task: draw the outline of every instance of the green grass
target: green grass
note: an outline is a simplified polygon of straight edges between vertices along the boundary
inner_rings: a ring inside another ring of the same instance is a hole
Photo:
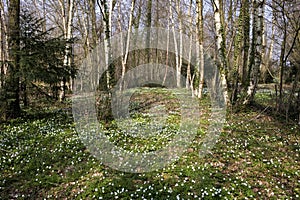
[[[38,115],[31,114],[26,117],[0,125],[0,199],[125,199],[254,199],[298,199],[300,195],[300,147],[299,143],[300,131],[296,125],[286,123],[275,116],[254,107],[247,108],[237,113],[228,113],[227,121],[217,143],[212,151],[203,158],[198,157],[202,139],[208,126],[213,119],[210,119],[210,100],[206,97],[201,103],[201,128],[187,151],[183,154],[179,160],[162,169],[147,173],[134,174],[117,171],[103,165],[89,153],[77,135],[71,116],[62,110],[58,111],[53,109],[42,112]],[[128,143],[142,142],[145,151],[149,150],[151,145],[158,149],[161,145],[153,144],[156,140],[145,140],[145,138],[136,138]],[[178,113],[172,111],[166,126],[166,132],[176,129],[172,126],[178,123]],[[141,110],[133,116],[136,123],[149,123],[149,116],[145,114],[147,110]],[[112,139],[120,138],[125,136],[119,134],[121,130],[115,129],[111,131]],[[171,106],[167,107],[167,111],[177,110],[176,102]],[[142,104],[138,101],[141,96],[135,96],[135,108]],[[115,143],[121,145],[126,143]],[[169,95],[167,99],[173,96]]]

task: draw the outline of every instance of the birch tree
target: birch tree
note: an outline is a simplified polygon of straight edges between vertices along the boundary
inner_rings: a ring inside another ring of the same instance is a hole
[[[194,96],[194,92],[192,80],[191,71],[191,65],[190,61],[192,56],[192,52],[193,38],[193,31],[192,22],[193,24],[192,10],[193,0],[190,0],[189,11],[188,10],[189,24],[189,51],[188,55],[189,59],[187,60],[189,60],[187,68],[186,85],[186,89],[188,89],[190,88],[192,92],[193,97]]]
[[[172,4],[172,0],[169,0],[169,8],[170,16],[169,14],[170,25],[172,30],[173,36],[174,45],[175,55],[175,61],[176,67],[175,65],[176,71],[176,86],[179,87],[180,87],[181,83],[180,79],[181,75],[180,56],[180,51],[181,50],[177,49],[182,47],[178,46],[177,34],[175,30],[175,23],[173,11]],[[180,38],[182,37],[180,36],[179,36]],[[182,35],[181,33],[180,35]],[[180,19],[179,20],[180,22]]]
[[[133,24],[134,32],[133,37],[134,35],[133,42],[133,46],[136,47],[137,43],[137,39],[136,35],[138,35],[138,32],[139,30],[142,13],[142,3],[140,0],[139,3],[137,6],[137,12],[133,19]],[[134,65],[138,66],[139,64],[140,58],[139,60],[140,55],[140,51],[134,51],[133,55],[133,59]]]
[[[96,0],[88,0],[89,2],[89,11],[91,19],[92,35],[92,48],[93,48],[98,44],[97,29],[97,25],[96,20],[97,22],[96,15]]]
[[[182,20],[183,16],[182,14],[181,5],[180,7],[181,2],[182,1],[178,0],[176,2],[176,10],[178,15],[179,31],[179,46],[176,48],[179,48],[179,50],[177,50],[176,56],[178,61],[176,65],[176,83],[177,87],[181,87],[181,78],[182,64],[182,60],[183,42],[183,27],[182,23],[183,19]],[[174,32],[174,40],[176,40],[175,30]],[[175,29],[175,27],[173,28]]]
[[[273,79],[275,78],[270,69],[271,65],[272,58],[273,56],[275,40],[276,17],[275,13],[274,2],[271,3],[273,3],[272,14],[272,28],[271,32],[270,45],[268,47],[267,56],[266,54],[265,63],[266,71],[262,71],[262,76],[264,84],[266,81],[267,74],[269,74]]]
[[[151,52],[149,48],[150,46],[150,38],[151,36],[150,29],[152,22],[152,0],[148,0],[147,3],[146,20],[146,27],[148,30],[147,29],[146,42],[146,49],[147,59],[147,63],[150,63],[150,57],[151,59],[150,52]]]
[[[231,99],[230,99],[232,104],[235,104],[238,99],[238,96],[241,91],[239,87],[239,86],[241,82],[242,87],[247,87],[248,85],[247,80],[249,80],[247,74],[248,76],[248,69],[247,71],[248,66],[249,46],[250,25],[249,6],[249,0],[242,0],[240,3],[240,10],[239,15],[236,22],[237,26],[235,30],[233,42],[234,44],[233,61],[232,76],[233,86],[231,95]]]
[[[241,74],[242,72],[241,79],[242,87],[246,88],[248,85],[248,60],[249,56],[250,40],[250,5],[249,0],[242,0],[242,4],[243,22],[243,58],[242,67]]]
[[[169,14],[170,25],[172,30],[173,36],[174,46],[175,56],[176,72],[176,86],[178,87],[180,86],[180,82],[178,81],[178,77],[179,71],[178,73],[179,65],[179,53],[177,40],[176,36],[175,25],[174,17],[172,5],[172,0],[169,0],[169,10],[170,16]]]
[[[221,83],[224,90],[224,98],[226,103],[229,104],[229,99],[227,89],[227,74],[228,70],[227,63],[225,55],[226,55],[225,51],[226,51],[225,39],[225,35],[224,24],[222,24],[221,11],[221,6],[222,0],[212,0],[213,7],[214,13],[214,22],[215,26],[217,51],[217,55],[219,62],[219,68],[221,75]]]
[[[244,101],[244,104],[248,104],[253,102],[257,87],[260,76],[260,68],[262,61],[262,53],[263,49],[262,45],[263,39],[263,18],[264,0],[253,0],[253,22],[252,41],[253,48],[252,50],[253,60],[255,62],[251,62],[252,66],[250,66],[251,73],[250,74],[250,81],[247,92],[247,95]]]
[[[68,0],[67,3],[67,9],[64,0],[59,0],[62,16],[63,25],[63,29],[64,39],[66,40],[65,55],[63,65],[64,68],[71,68],[71,56],[72,50],[71,41],[70,41],[72,38],[72,30],[74,11],[74,0]],[[64,77],[61,83],[61,90],[59,96],[59,100],[64,102],[66,90],[66,85],[67,81]]]
[[[266,67],[267,67],[266,64],[266,29],[264,17],[265,13],[264,11],[264,7],[263,5],[262,12],[262,17],[263,19],[261,23],[262,23],[262,34],[261,32],[262,36],[261,55],[260,72],[260,78],[264,79],[263,76],[267,70]]]
[[[203,14],[203,0],[198,0],[196,1],[197,7],[197,24],[198,34],[199,52],[199,86],[198,97],[200,98],[202,97],[202,93],[204,82],[204,47],[203,42],[204,38],[203,27],[204,29]]]
[[[112,62],[111,42],[112,22],[112,18],[114,6],[116,5],[116,1],[114,0],[109,1],[111,2],[107,2],[107,0],[97,0],[97,3],[100,9],[102,16],[102,22],[104,26],[104,44],[105,62],[106,68],[105,79],[105,85],[102,84],[100,77],[99,78],[100,101],[99,104],[102,104],[103,109],[100,118],[108,122],[113,119],[111,105],[112,97],[111,90],[113,86],[114,82],[114,78],[115,68],[113,63]]]
[[[128,25],[127,35],[126,40],[125,48],[125,52],[122,53],[122,55],[124,55],[122,59],[122,66],[121,79],[120,84],[121,82],[120,89],[121,91],[123,87],[123,84],[125,75],[127,62],[128,58],[129,49],[130,41],[131,38],[130,38],[132,30],[133,22],[134,9],[136,0],[131,0],[131,4],[130,15]],[[123,42],[123,38],[122,37],[121,39],[122,43]],[[121,17],[122,16],[119,16],[119,20]],[[121,32],[121,38],[122,36],[122,34]],[[121,23],[120,26],[121,28]],[[122,32],[122,30],[120,31]]]
[[[237,100],[238,93],[239,75],[239,69],[241,57],[242,49],[243,29],[244,24],[243,23],[244,13],[241,5],[241,11],[239,14],[237,25],[237,27],[234,39],[234,45],[233,64],[232,72],[233,86],[231,96],[230,101],[231,99],[231,104],[235,104]]]
[[[113,9],[116,4],[116,0],[111,0],[108,4],[107,0],[97,0],[97,3],[100,9],[104,26],[105,31],[104,40],[105,61],[106,66],[108,67],[106,71],[106,86],[105,86],[108,91],[112,88],[113,77],[114,71],[114,67],[112,63],[111,62],[112,57],[111,52],[111,41],[110,41],[112,26],[112,13]]]
[[[3,1],[1,0],[0,3],[0,41],[1,39],[0,48],[0,90],[4,85],[4,81],[7,69],[7,63],[9,55],[8,54],[8,37],[7,22],[5,12],[6,12],[5,10]]]
[[[171,1],[167,2],[169,3],[168,12],[167,28],[167,40],[166,55],[166,61],[165,65],[166,65],[164,78],[163,79],[162,85],[164,85],[166,80],[168,71],[169,57],[169,52],[170,36],[170,25],[171,11],[172,7],[170,5]]]

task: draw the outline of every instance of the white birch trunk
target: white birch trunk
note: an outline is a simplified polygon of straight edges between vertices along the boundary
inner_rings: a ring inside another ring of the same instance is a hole
[[[220,4],[220,0],[212,0],[214,12],[215,29],[216,33],[217,45],[218,53],[218,57],[220,61],[220,63],[221,83],[224,90],[224,98],[226,103],[229,104],[229,99],[227,89],[227,79],[226,70],[227,70],[225,54],[225,44],[224,37],[221,35],[224,35],[224,29],[223,31],[224,26],[221,22]]]
[[[267,70],[266,61],[266,37],[265,24],[264,19],[261,21],[262,25],[261,23],[262,28],[261,26],[262,32],[262,38],[261,55],[261,61],[259,69],[260,69],[261,73],[263,76],[263,81]],[[264,17],[264,6],[262,9],[262,17]]]
[[[170,19],[169,21],[168,19],[167,32],[168,30],[167,35],[167,40],[166,55],[166,63],[165,74],[163,80],[162,85],[164,85],[167,77],[168,67],[169,51],[170,34]],[[168,16],[169,14],[169,19],[171,18],[171,5],[169,5],[169,11]],[[171,1],[168,2],[171,3]]]
[[[189,25],[190,27],[189,32],[189,36],[190,42],[189,46],[188,63],[187,69],[186,84],[186,89],[192,88],[191,87],[191,83],[192,85],[191,78],[191,63],[190,65],[191,61],[192,53],[193,35],[192,22],[192,17],[191,13],[192,11],[192,7],[193,1],[191,0],[190,2],[188,15],[189,19]],[[193,94],[193,90],[191,90],[192,92],[192,96]]]
[[[192,84],[191,79],[191,66],[190,62],[191,63],[192,50],[193,38],[192,33],[190,33],[190,39],[189,37],[190,41],[189,47],[188,62],[187,70],[186,85],[186,89],[192,88],[191,87]]]
[[[179,0],[177,1],[176,2],[177,6],[176,4],[177,9],[179,24],[179,51],[177,55],[178,63],[176,66],[176,81],[177,87],[181,87],[181,78],[182,60],[183,42],[183,36],[182,23],[182,19],[180,5],[180,0]]]
[[[106,75],[106,83],[107,89],[111,88],[111,84],[110,82],[111,76],[109,71],[109,67],[111,55],[111,46],[110,42],[111,32],[111,23],[113,6],[115,2],[114,0],[111,0],[108,6],[107,0],[104,0],[99,2],[99,0],[97,0],[97,3],[99,7],[102,14],[102,19],[105,31],[104,38],[104,42],[105,62],[107,68]],[[100,81],[100,77],[98,77],[99,79]]]
[[[9,53],[8,40],[7,23],[5,15],[5,11],[4,6],[2,1],[0,1],[0,27],[1,25],[0,29],[1,33],[0,34],[1,45],[0,54],[0,61],[4,61],[4,62],[9,60]],[[7,71],[7,66],[6,64],[2,64],[0,73],[1,77],[4,77],[6,75]],[[1,80],[1,84],[3,84],[5,80]]]
[[[180,82],[178,80],[178,75],[179,71],[178,73],[179,65],[179,57],[178,59],[179,54],[177,41],[175,29],[175,26],[173,18],[172,1],[173,0],[169,0],[170,18],[171,26],[173,34],[174,45],[175,51],[176,70],[176,86],[178,87],[180,86]]]
[[[74,4],[74,0],[69,0],[68,3],[68,16],[66,16],[66,10],[65,5],[63,0],[59,0],[59,3],[61,7],[62,16],[64,33],[64,38],[66,41],[65,54],[63,64],[64,67],[71,67],[71,46],[70,42],[69,42],[72,37],[72,26],[73,22]],[[59,96],[59,100],[62,101],[63,101],[65,97],[66,83],[67,80],[62,80],[60,85],[61,89]]]
[[[204,40],[203,31],[203,0],[198,0],[196,1],[197,5],[197,24],[198,34],[199,52],[199,79],[198,94],[198,98],[202,98],[202,93],[204,82],[204,53],[203,38]]]
[[[128,26],[127,38],[126,43],[124,55],[122,61],[122,71],[120,84],[120,90],[122,90],[124,86],[124,79],[126,70],[126,66],[128,58],[129,49],[130,41],[131,38],[130,38],[132,30],[133,20],[133,13],[135,5],[135,1],[137,0],[132,0],[131,3],[130,16]],[[123,42],[123,37],[122,40],[121,38],[122,42]],[[123,50],[122,51],[123,53]]]
[[[111,46],[110,42],[111,32],[112,22],[111,24],[113,5],[114,1],[112,0],[111,0],[109,6],[107,5],[107,1],[105,0],[100,2],[102,3],[100,4],[99,4],[101,11],[102,9],[103,17],[102,17],[105,30],[104,46],[105,56],[105,63],[107,67],[106,76],[106,80],[107,88],[110,89],[111,87],[110,78],[111,80],[111,75],[108,68],[110,63],[111,53]]]
[[[176,86],[179,87],[180,87],[180,70],[179,72],[180,66],[180,62],[179,57],[180,57],[179,53],[177,40],[176,36],[175,27],[175,23],[173,17],[172,2],[171,0],[169,1],[170,11],[170,18],[171,24],[173,35],[174,44],[175,52],[176,56],[175,54],[176,68]]]
[[[166,61],[165,74],[163,80],[162,85],[164,85],[166,81],[168,71],[168,67],[169,53],[169,47],[170,35],[169,24],[168,26],[167,41],[166,57]]]
[[[247,95],[248,95],[245,101],[244,100],[244,104],[247,104],[253,101],[256,91],[260,75],[260,67],[262,60],[262,52],[263,46],[262,48],[263,38],[263,34],[262,36],[263,30],[263,10],[264,0],[253,0],[254,10],[254,19],[253,23],[254,29],[253,35],[254,33],[254,39],[255,44],[254,53],[254,62],[250,79],[250,84],[248,88]]]

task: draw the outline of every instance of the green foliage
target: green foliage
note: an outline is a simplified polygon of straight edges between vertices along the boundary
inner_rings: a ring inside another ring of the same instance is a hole
[[[22,81],[27,84],[33,82],[42,82],[48,85],[48,87],[54,87],[64,80],[68,80],[70,77],[74,77],[75,73],[74,66],[69,67],[63,65],[64,56],[65,52],[66,41],[61,37],[52,37],[54,29],[44,30],[44,21],[34,16],[34,14],[30,13],[25,9],[21,15],[21,35],[20,39],[21,45],[19,54],[21,59],[20,60],[20,66],[21,70],[20,75],[22,77]]]

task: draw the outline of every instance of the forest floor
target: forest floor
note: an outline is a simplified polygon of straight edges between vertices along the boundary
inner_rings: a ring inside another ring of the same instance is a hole
[[[257,105],[233,111],[227,108],[227,116],[223,130],[214,147],[209,154],[202,158],[198,155],[202,145],[201,141],[212,121],[210,100],[207,96],[200,101],[201,109],[201,128],[187,150],[178,160],[164,168],[145,173],[130,173],[118,171],[102,164],[89,152],[81,140],[75,129],[75,123],[72,116],[70,103],[59,107],[55,106],[47,107],[41,110],[28,110],[23,117],[0,125],[0,199],[300,199],[300,130],[296,123],[286,121],[279,116],[272,114],[266,105],[270,99],[268,93],[259,93],[256,100]],[[130,107],[133,121],[140,125],[149,121],[151,114],[155,115],[161,108],[164,113],[173,113],[167,119],[166,128],[162,138],[174,137],[173,133],[180,120],[177,110],[178,103],[167,89],[151,89],[138,95],[133,95]],[[124,131],[112,126],[108,132],[108,137],[115,141],[116,145],[126,145],[131,151],[137,149],[134,143],[138,142],[138,151],[153,151],[161,147],[164,143],[155,144],[145,136],[136,140],[125,140]]]

